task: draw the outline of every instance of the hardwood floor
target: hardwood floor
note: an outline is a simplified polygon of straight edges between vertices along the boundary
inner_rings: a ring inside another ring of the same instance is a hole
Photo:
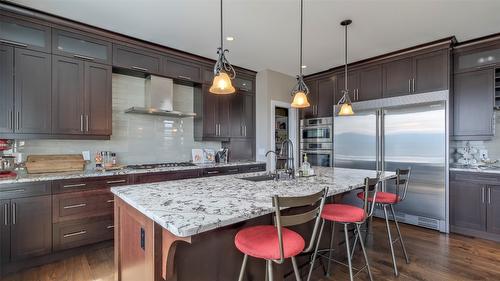
[[[500,243],[452,234],[446,235],[416,227],[407,225],[401,225],[403,236],[411,261],[410,265],[405,263],[399,244],[395,244],[400,274],[399,278],[394,276],[384,223],[380,220],[375,220],[373,226],[373,236],[369,236],[367,246],[373,275],[375,280],[397,280],[401,281],[414,280],[444,281],[449,280],[500,280]],[[113,249],[110,247],[90,252],[59,262],[38,267],[6,277],[1,281],[113,281]],[[337,264],[333,266],[333,276],[329,279],[322,277],[322,272],[318,269],[314,280],[328,281],[333,280],[349,280],[347,270]],[[358,245],[355,255],[354,265],[363,266],[362,255]],[[369,280],[367,274],[362,272],[354,279],[359,280]]]

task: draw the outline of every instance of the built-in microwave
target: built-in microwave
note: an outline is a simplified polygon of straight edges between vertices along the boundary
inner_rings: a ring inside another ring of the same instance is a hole
[[[333,126],[332,117],[325,117],[323,118],[304,119],[300,121],[300,143],[331,143],[333,139]]]

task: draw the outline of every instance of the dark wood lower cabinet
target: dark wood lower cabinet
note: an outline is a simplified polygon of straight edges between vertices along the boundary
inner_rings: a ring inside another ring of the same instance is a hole
[[[57,223],[53,224],[53,245],[54,251],[56,251],[68,249],[112,239],[113,238],[114,224],[112,215],[107,216],[80,220]]]
[[[487,232],[500,235],[500,186],[488,186],[487,191],[487,203],[488,201],[487,210]]]
[[[0,133],[12,133],[14,129],[14,107],[14,49],[15,48],[3,45],[0,45]]]

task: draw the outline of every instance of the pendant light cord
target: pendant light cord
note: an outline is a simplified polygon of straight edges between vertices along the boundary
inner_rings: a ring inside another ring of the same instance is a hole
[[[224,50],[223,45],[223,0],[220,0],[220,23],[221,21],[220,30],[220,47],[222,51]]]
[[[301,77],[303,75],[302,68],[302,53],[303,35],[303,0],[300,0],[300,35],[299,58],[299,71]]]
[[[346,93],[348,90],[348,84],[347,86],[348,80],[348,65],[347,67],[348,61],[348,56],[347,51],[348,53],[347,33],[347,29],[348,25],[345,25],[345,88],[344,86]]]

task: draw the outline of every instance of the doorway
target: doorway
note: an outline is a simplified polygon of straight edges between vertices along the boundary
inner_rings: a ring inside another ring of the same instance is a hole
[[[298,127],[298,110],[291,107],[289,103],[275,101],[271,101],[271,130],[270,134],[271,138],[270,141],[271,150],[275,151],[277,154],[281,154],[281,146],[282,142],[288,139],[292,141],[294,149],[293,153],[295,166],[298,167],[297,155],[298,151],[298,143],[297,141],[298,137],[297,133]],[[278,166],[276,168],[274,157],[271,162],[268,162],[271,171],[273,171],[277,168],[284,168],[285,160],[278,159],[276,162]],[[287,154],[287,151],[283,151],[284,154]]]

